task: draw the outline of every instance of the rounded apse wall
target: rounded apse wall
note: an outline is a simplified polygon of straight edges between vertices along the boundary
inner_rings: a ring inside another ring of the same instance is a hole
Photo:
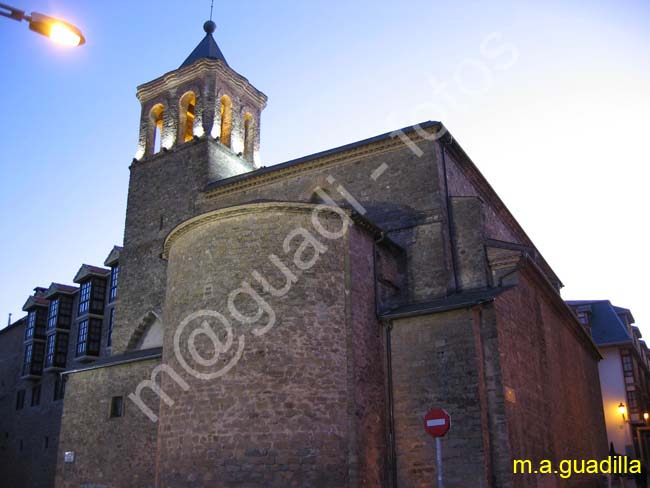
[[[158,467],[161,486],[342,486],[346,481],[348,461],[348,397],[346,303],[347,216],[340,210],[307,204],[287,203],[258,203],[214,211],[183,223],[168,236],[163,255],[168,261],[168,278],[164,314],[165,332],[158,448]]]

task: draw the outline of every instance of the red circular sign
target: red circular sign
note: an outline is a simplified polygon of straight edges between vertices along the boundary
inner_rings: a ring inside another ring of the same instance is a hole
[[[442,437],[450,430],[451,420],[449,414],[444,409],[438,408],[433,408],[424,416],[424,427],[426,432],[433,437]]]

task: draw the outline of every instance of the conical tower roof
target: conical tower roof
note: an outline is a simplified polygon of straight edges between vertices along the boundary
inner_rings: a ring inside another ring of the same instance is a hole
[[[226,66],[229,66],[222,52],[214,39],[212,34],[216,29],[216,25],[212,20],[205,22],[203,27],[206,35],[181,65],[180,68],[185,67],[200,59],[204,58],[221,60]]]

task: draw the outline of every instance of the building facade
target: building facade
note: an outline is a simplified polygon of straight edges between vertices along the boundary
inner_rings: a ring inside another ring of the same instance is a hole
[[[597,369],[600,353],[559,293],[561,282],[462,148],[441,123],[428,122],[270,167],[259,166],[260,120],[268,98],[229,66],[213,38],[214,24],[207,22],[205,38],[179,68],[137,88],[142,107],[138,153],[131,166],[123,248],[115,248],[103,269],[84,265],[74,280],[78,288],[55,285],[35,293],[26,304],[27,320],[6,332],[8,344],[19,343],[13,330],[26,329],[21,357],[31,366],[18,382],[65,381],[65,398],[53,413],[57,452],[47,463],[57,488],[100,487],[430,487],[436,478],[433,442],[423,431],[423,416],[431,407],[443,407],[454,421],[442,444],[446,487],[600,486],[598,477],[586,475],[569,480],[535,474],[513,476],[512,459],[600,459],[608,454]],[[54,357],[39,375],[42,354],[47,356],[54,342]],[[6,370],[7,388],[18,389]]]
[[[641,460],[646,466],[650,465],[650,351],[643,340],[639,328],[634,325],[634,318],[630,310],[612,305],[609,300],[594,300],[592,301],[571,301],[567,302],[575,311],[582,324],[591,335],[601,351],[603,359],[599,364],[599,373],[608,440],[617,453]]]

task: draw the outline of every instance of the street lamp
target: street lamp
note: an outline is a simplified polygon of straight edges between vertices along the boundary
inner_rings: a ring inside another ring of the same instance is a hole
[[[33,31],[48,37],[54,42],[70,47],[78,46],[85,43],[85,38],[78,28],[71,24],[62,20],[39,13],[33,12],[29,15],[25,15],[24,11],[15,8],[4,4],[0,4],[0,15],[20,22],[26,20],[29,24],[29,28]]]
[[[625,405],[621,402],[618,406],[618,411],[621,415],[623,419],[624,422],[626,422],[626,418],[625,417],[626,413],[626,409]]]

